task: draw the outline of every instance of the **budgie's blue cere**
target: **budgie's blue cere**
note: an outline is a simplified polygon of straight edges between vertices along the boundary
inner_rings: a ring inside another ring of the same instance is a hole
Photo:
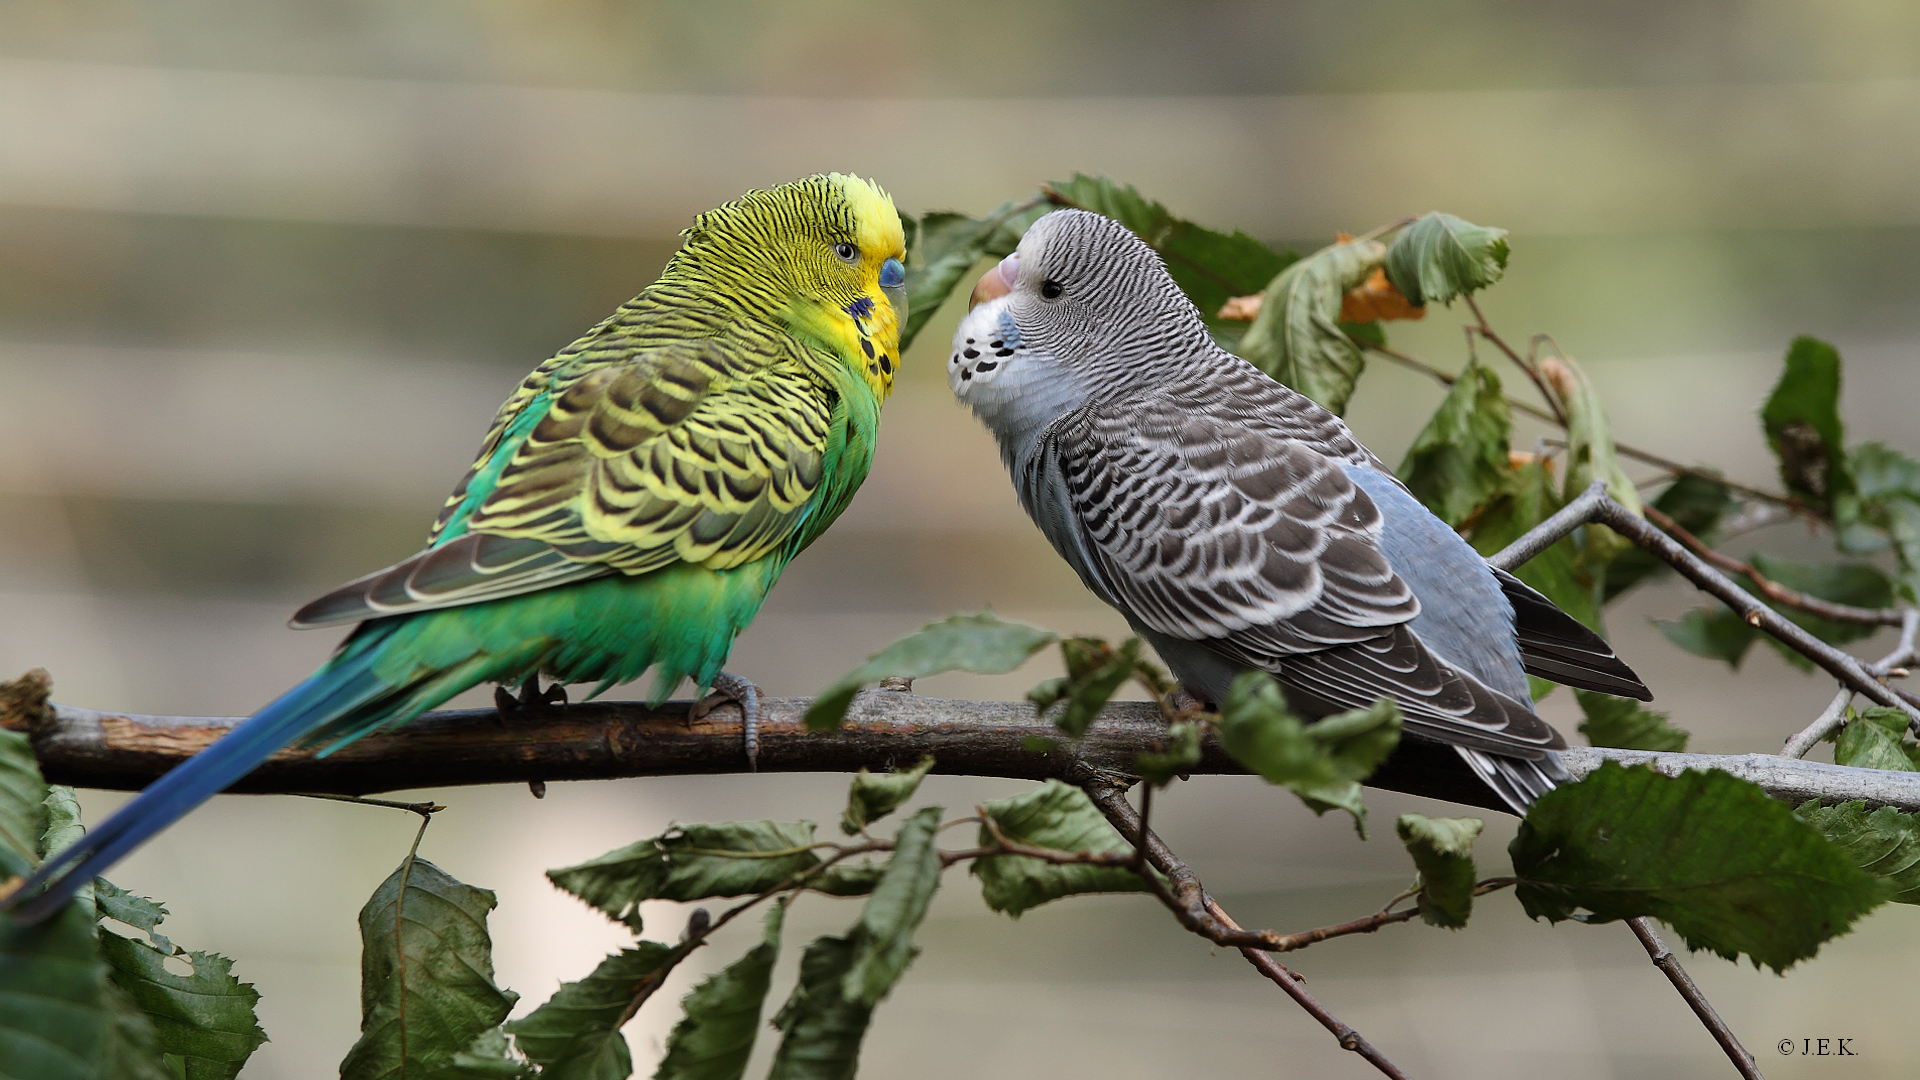
[[[955,338],[948,379],[956,395],[994,432],[1023,507],[1090,589],[1123,613],[1191,692],[1219,702],[1238,673],[1256,668],[1275,674],[1296,710],[1314,718],[1392,698],[1402,711],[1409,744],[1448,744],[1502,804],[1519,812],[1567,775],[1553,751],[1566,744],[1530,707],[1527,672],[1580,687],[1648,699],[1646,687],[1603,641],[1512,576],[1490,569],[1467,543],[1419,503],[1337,416],[1218,347],[1153,250],[1116,222],[1085,211],[1057,211],[1038,220],[1013,255],[984,276]]]

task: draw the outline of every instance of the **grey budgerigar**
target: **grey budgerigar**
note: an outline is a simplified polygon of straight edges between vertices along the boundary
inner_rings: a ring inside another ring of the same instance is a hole
[[[1256,668],[1275,675],[1294,709],[1311,719],[1392,698],[1403,714],[1405,737],[1395,760],[1458,771],[1457,799],[1521,811],[1567,776],[1555,752],[1565,741],[1531,708],[1526,672],[1575,686],[1644,699],[1652,695],[1604,641],[1519,580],[1489,567],[1463,539],[1425,508],[1337,416],[1218,346],[1155,252],[1122,225],[1093,212],[1062,209],[1038,219],[1012,254],[985,275],[955,336],[948,372],[951,389],[994,434],[1023,508],[1090,590],[1121,612],[1192,694],[1219,703],[1238,674]]]

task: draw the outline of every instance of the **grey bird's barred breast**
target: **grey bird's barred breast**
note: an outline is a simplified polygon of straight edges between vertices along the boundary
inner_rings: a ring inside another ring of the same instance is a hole
[[[948,369],[950,386],[995,435],[1022,506],[1092,591],[1124,614],[1188,687],[1218,700],[1238,672],[1255,667],[1276,674],[1297,706],[1312,717],[1392,698],[1400,705],[1408,732],[1450,744],[1510,807],[1523,807],[1562,774],[1550,751],[1565,742],[1530,709],[1513,608],[1500,582],[1463,540],[1416,501],[1337,416],[1218,347],[1153,250],[1116,222],[1082,211],[1059,211],[1039,219],[1009,258],[982,280],[982,302],[960,323]]]

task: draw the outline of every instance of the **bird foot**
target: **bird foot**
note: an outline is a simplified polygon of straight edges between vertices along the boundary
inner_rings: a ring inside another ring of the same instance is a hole
[[[522,685],[520,694],[516,697],[504,686],[495,686],[494,701],[499,716],[503,721],[512,714],[525,709],[563,708],[570,703],[565,684],[557,682],[551,684],[543,691],[538,687],[539,677],[537,673],[529,677]]]
[[[1169,696],[1169,703],[1178,714],[1194,714],[1215,710],[1212,702],[1180,685],[1174,689]]]
[[[750,770],[757,770],[759,701],[761,694],[759,688],[748,679],[722,671],[713,681],[710,694],[694,705],[689,714],[690,720],[703,718],[718,704],[730,701],[736,704],[742,711],[745,750]]]

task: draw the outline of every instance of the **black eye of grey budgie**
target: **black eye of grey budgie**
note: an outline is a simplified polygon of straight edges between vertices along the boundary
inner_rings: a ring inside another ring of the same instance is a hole
[[[1648,689],[1602,640],[1519,580],[1488,567],[1468,544],[1423,506],[1335,415],[1218,347],[1155,253],[1123,226],[1097,214],[1065,209],[1039,219],[1012,255],[981,278],[948,361],[950,387],[995,435],[1022,506],[1085,583],[1148,640],[1188,690],[1217,703],[1240,672],[1256,668],[1275,674],[1294,708],[1311,719],[1392,698],[1404,716],[1406,738],[1395,760],[1458,771],[1461,799],[1521,811],[1567,776],[1554,751],[1566,744],[1531,708],[1527,672],[1574,686],[1648,700]]]

